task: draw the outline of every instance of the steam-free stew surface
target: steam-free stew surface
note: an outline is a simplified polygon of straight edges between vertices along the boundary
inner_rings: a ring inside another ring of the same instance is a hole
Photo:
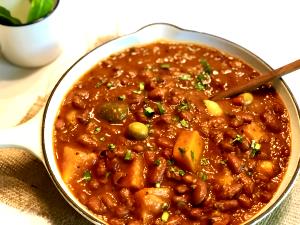
[[[62,177],[76,197],[89,209],[112,225],[126,224],[130,225],[147,224],[211,224],[215,225],[240,224],[254,216],[274,195],[285,173],[290,153],[289,121],[287,111],[282,102],[272,87],[263,87],[252,93],[245,93],[235,97],[216,102],[205,100],[214,93],[243,83],[260,74],[238,59],[225,55],[218,51],[193,44],[179,43],[154,43],[148,45],[128,49],[120,53],[113,55],[101,62],[79,80],[66,96],[62,104],[56,120],[54,134],[54,145]]]

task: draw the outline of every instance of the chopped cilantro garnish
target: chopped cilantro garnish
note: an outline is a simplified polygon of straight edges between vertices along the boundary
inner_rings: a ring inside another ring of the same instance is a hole
[[[198,173],[198,176],[204,181],[206,181],[208,179],[207,174],[201,171],[201,172]]]
[[[160,68],[165,69],[169,69],[170,68],[170,64],[166,63],[162,63],[164,64],[160,64]]]
[[[125,158],[123,159],[128,161],[132,159],[132,154],[131,150],[127,150],[124,157]]]
[[[212,70],[211,71],[211,67],[207,61],[208,60],[202,59],[201,58],[200,63],[202,66],[205,73],[210,75]]]
[[[104,140],[105,142],[105,137],[103,136],[98,139],[103,142]]]
[[[133,90],[132,92],[136,94],[141,94],[143,92],[140,90]]]
[[[179,168],[178,172],[180,176],[184,176],[185,175],[185,171],[180,169]]]
[[[101,127],[96,127],[94,131],[94,134],[96,134],[100,132],[101,131]]]
[[[225,165],[227,164],[227,160],[220,160],[220,162],[219,160],[220,164]]]
[[[202,91],[205,90],[205,85],[201,82],[196,82],[195,84],[195,88],[198,90]]]
[[[159,102],[158,101],[157,106],[158,110],[161,116],[162,115],[165,113],[165,109],[161,103]]]
[[[168,160],[167,159],[167,164],[170,165],[174,165],[175,161],[172,159]]]
[[[236,136],[232,141],[232,143],[237,142],[242,143],[243,140],[243,136],[238,134]]]
[[[143,90],[144,92],[145,86],[144,82],[140,82],[139,85],[139,89],[135,90],[133,90],[133,93],[137,94],[141,94],[142,92]]]
[[[189,125],[188,121],[187,121],[183,119],[183,120],[180,121],[181,126],[185,128],[188,128],[189,126]]]
[[[120,95],[122,96],[118,96],[118,100],[124,101],[126,99],[126,95]]]
[[[258,143],[254,140],[251,141],[251,145],[250,148],[251,146],[251,151],[250,155],[251,157],[255,157],[257,155],[261,148],[261,144]]]
[[[92,178],[91,172],[87,170],[88,171],[84,171],[82,179],[87,182],[91,180]]]
[[[204,166],[209,164],[209,160],[206,158],[204,157],[200,159],[200,164]]]
[[[190,74],[182,74],[179,78],[180,80],[187,81],[188,80],[192,80],[192,79]]]
[[[155,165],[158,166],[162,163],[161,162],[159,159],[156,159],[154,162]]]
[[[178,107],[178,111],[183,111],[191,109],[190,108],[190,106],[188,102],[184,101],[180,102],[180,103]]]
[[[114,150],[116,147],[116,145],[112,143],[108,144],[108,149],[110,150]]]
[[[155,111],[150,107],[146,107],[144,110],[144,114],[148,117],[149,117],[153,116]]]
[[[108,178],[111,174],[111,172],[106,172],[105,174],[105,178]]]
[[[106,86],[108,86],[106,87],[110,89],[111,88],[114,86],[113,83],[109,82],[109,84],[108,82]]]
[[[95,88],[98,88],[105,82],[102,80],[100,81],[95,84]]]

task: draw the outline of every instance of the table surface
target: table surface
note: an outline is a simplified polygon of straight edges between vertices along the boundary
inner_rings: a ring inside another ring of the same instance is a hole
[[[229,0],[225,1],[209,0],[204,1],[196,0],[177,1],[161,0],[144,1],[132,0],[122,1],[112,0],[103,2],[98,0],[65,0],[60,2],[61,12],[61,24],[64,28],[61,36],[64,42],[63,51],[57,60],[47,66],[35,69],[20,68],[10,64],[0,56],[0,128],[14,126],[19,123],[37,99],[47,95],[51,90],[59,78],[77,59],[94,46],[98,38],[109,35],[116,36],[130,33],[148,24],[158,22],[164,22],[173,24],[183,28],[200,31],[216,35],[232,41],[248,49],[266,61],[271,67],[276,68],[300,58],[300,2],[293,0],[261,1],[257,0],[239,1]],[[291,90],[299,105],[300,99],[299,83],[300,79],[300,71],[287,75],[283,78]]]

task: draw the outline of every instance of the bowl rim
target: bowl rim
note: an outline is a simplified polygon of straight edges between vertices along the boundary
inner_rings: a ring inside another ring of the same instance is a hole
[[[257,59],[269,70],[273,70],[271,66],[255,54],[247,49],[231,41],[221,37],[207,33],[194,30],[186,29],[177,26],[169,23],[153,23],[146,25],[135,31],[131,33],[117,37],[105,42],[100,45],[89,51],[81,57],[72,65],[65,72],[56,83],[50,94],[45,106],[42,121],[42,133],[41,137],[43,156],[44,154],[46,168],[50,176],[56,187],[62,195],[72,207],[89,221],[95,224],[108,224],[100,218],[93,217],[75,202],[72,199],[69,195],[60,184],[53,172],[53,165],[50,165],[49,160],[46,149],[45,136],[45,125],[47,118],[47,114],[51,111],[48,111],[51,101],[58,87],[62,81],[69,73],[81,60],[103,46],[111,42],[117,41],[121,38],[127,38],[133,36],[146,29],[153,26],[165,26],[168,28],[174,28],[181,32],[188,32],[210,36],[226,42],[246,52],[250,55]],[[282,194],[278,197],[274,203],[263,212],[257,216],[252,220],[245,221],[243,224],[252,225],[256,224],[266,217],[276,208],[280,205],[283,200],[287,197],[296,181],[297,176],[299,175],[300,169],[300,160],[299,158],[297,166],[293,175],[290,179]],[[282,78],[279,79],[283,86],[287,91],[290,97],[292,102],[294,103],[297,114],[297,119],[299,123],[300,119],[300,112],[299,107],[292,92]],[[69,88],[71,88],[74,83],[70,83]],[[103,60],[101,58],[99,61]],[[82,73],[81,77],[84,75]],[[217,47],[214,48],[218,49]]]

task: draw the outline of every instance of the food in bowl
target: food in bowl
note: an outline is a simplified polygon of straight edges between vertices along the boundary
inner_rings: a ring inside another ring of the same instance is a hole
[[[216,225],[241,224],[252,218],[256,214],[269,202],[276,191],[285,173],[288,164],[290,152],[290,132],[288,112],[275,90],[270,86],[266,85],[251,93],[243,93],[237,96],[214,102],[208,98],[218,92],[246,82],[260,74],[242,61],[217,50],[196,44],[172,42],[156,42],[150,44],[129,48],[102,60],[75,84],[64,99],[57,116],[54,133],[54,147],[57,161],[63,180],[80,202],[109,224],[126,224],[130,225],[145,224],[212,224]]]

